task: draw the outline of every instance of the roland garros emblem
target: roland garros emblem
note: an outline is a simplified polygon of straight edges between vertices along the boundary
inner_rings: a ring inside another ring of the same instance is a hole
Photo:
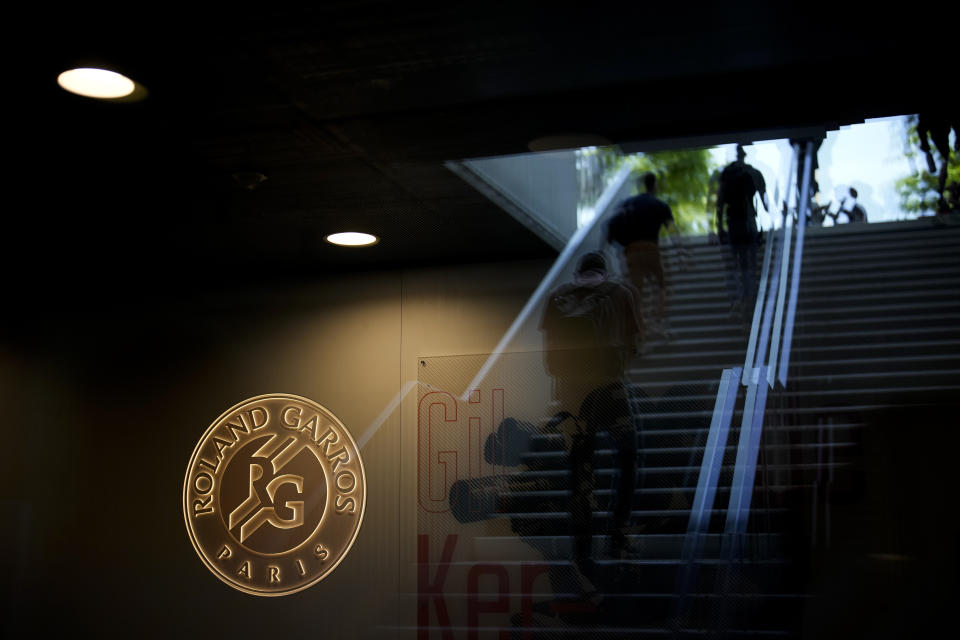
[[[324,579],[343,560],[355,540],[363,518],[366,490],[364,471],[357,444],[342,422],[333,413],[307,398],[286,394],[269,394],[245,400],[223,413],[207,430],[199,442],[188,464],[183,493],[184,517],[191,542],[206,566],[221,580],[240,591],[260,596],[280,596],[300,591]]]

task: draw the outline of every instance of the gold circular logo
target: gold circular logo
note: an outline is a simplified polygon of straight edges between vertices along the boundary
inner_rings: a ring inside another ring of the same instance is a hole
[[[324,579],[343,560],[357,536],[363,518],[366,494],[364,469],[357,444],[342,422],[329,410],[306,398],[288,394],[267,394],[245,400],[223,413],[207,430],[196,447],[188,465],[183,492],[184,517],[191,542],[206,566],[221,580],[240,591],[260,596],[280,596],[300,591]]]

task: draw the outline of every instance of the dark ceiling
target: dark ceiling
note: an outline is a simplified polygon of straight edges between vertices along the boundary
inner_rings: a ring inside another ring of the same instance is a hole
[[[285,278],[322,272],[550,256],[552,249],[445,169],[443,160],[525,152],[531,139],[560,134],[591,134],[619,143],[776,128],[839,124],[913,111],[939,99],[957,20],[951,15],[910,16],[888,8],[874,14],[820,2],[673,3],[581,4],[579,8],[518,2],[427,5],[369,0],[350,0],[294,10],[233,8],[111,14],[82,9],[51,10],[21,23],[31,45],[22,49],[31,92],[16,98],[27,113],[8,120],[28,159],[8,179],[13,196],[7,210],[7,276],[14,290],[54,301],[64,291],[132,291],[146,287],[253,278]],[[98,64],[126,73],[149,89],[148,98],[132,104],[99,102],[64,93],[54,82],[60,70]],[[324,233],[361,228],[383,236],[381,244],[364,250],[341,250],[322,242]],[[233,176],[249,172],[268,176],[256,189],[247,189]]]

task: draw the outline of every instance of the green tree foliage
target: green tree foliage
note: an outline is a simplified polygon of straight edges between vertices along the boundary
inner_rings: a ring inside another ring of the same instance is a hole
[[[713,229],[718,173],[708,149],[652,152],[623,156],[616,147],[600,147],[579,150],[578,155],[578,171],[580,178],[580,209],[592,208],[610,180],[624,164],[630,167],[634,181],[650,170],[657,175],[658,181],[658,196],[671,206],[678,230],[685,234],[705,234]]]
[[[678,230],[685,234],[705,234],[712,230],[714,219],[710,205],[716,199],[716,170],[709,149],[663,151],[627,156],[623,159],[634,170],[634,176],[638,177],[651,170],[658,177],[658,196],[671,206]]]
[[[917,128],[917,115],[911,115],[907,121],[906,135],[907,139],[906,155],[919,170],[897,181],[896,188],[899,195],[902,210],[917,214],[937,212],[938,196],[937,192],[939,176],[928,171],[925,155],[920,148],[920,140]],[[954,152],[948,161],[947,184],[960,183],[960,158]],[[943,159],[931,143],[932,154],[939,170]]]

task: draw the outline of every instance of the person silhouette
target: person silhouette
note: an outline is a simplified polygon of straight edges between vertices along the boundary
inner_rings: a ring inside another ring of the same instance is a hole
[[[571,490],[570,509],[573,539],[573,563],[579,574],[581,594],[586,597],[596,590],[592,583],[596,577],[592,546],[595,525],[593,517],[595,498],[594,455],[598,440],[605,434],[615,450],[616,468],[612,490],[612,517],[609,521],[610,554],[616,556],[625,552],[627,542],[624,530],[630,515],[637,477],[637,428],[625,374],[626,363],[635,355],[640,326],[637,317],[637,292],[633,287],[609,277],[604,256],[595,252],[584,255],[577,268],[573,281],[559,286],[549,296],[541,322],[546,344],[545,362],[548,373],[553,377],[554,406],[559,410],[551,421],[563,434],[567,448]]]
[[[810,182],[808,193],[808,200],[812,206],[816,201],[816,196],[819,192],[819,186],[817,173],[818,169],[818,152],[826,136],[823,135],[794,138],[789,140],[791,146],[799,145],[799,155],[797,165],[796,187],[797,191],[797,200],[799,204],[802,189],[807,143],[811,141],[813,145],[811,155]],[[812,214],[813,205],[807,212],[807,220],[803,223],[807,226],[813,225]]]
[[[731,291],[733,312],[738,313],[751,304],[756,294],[757,285],[755,274],[757,259],[757,247],[760,237],[756,220],[757,213],[754,203],[754,196],[758,193],[765,210],[769,211],[765,180],[759,171],[745,162],[746,154],[744,147],[738,144],[736,160],[725,167],[721,173],[716,211],[716,223],[720,242],[729,246],[729,255],[733,263],[728,280]]]
[[[841,202],[838,212],[833,216],[835,222],[839,222],[838,218],[840,213],[846,214],[847,223],[852,223],[867,222],[867,216],[865,208],[858,203],[858,191],[853,187],[849,187],[847,196]]]
[[[667,284],[659,246],[660,228],[666,228],[670,235],[679,238],[670,206],[657,196],[657,177],[653,172],[646,172],[637,182],[645,191],[623,201],[607,225],[606,242],[619,245],[626,269],[634,286],[639,293],[643,305],[639,319],[641,323],[640,334],[644,337],[651,328],[665,338],[669,338],[666,309]],[[655,300],[649,324],[646,317],[647,311],[646,299],[651,292],[651,283]]]
[[[928,110],[918,114],[917,123],[917,132],[920,142],[920,147],[926,157],[928,168],[931,174],[938,175],[938,212],[948,212],[950,208],[945,199],[944,195],[948,173],[948,166],[950,154],[949,135],[952,128],[955,134],[954,150],[960,153],[960,121],[956,118],[952,118],[942,112]],[[931,140],[941,159],[939,173],[935,162],[930,145]]]

